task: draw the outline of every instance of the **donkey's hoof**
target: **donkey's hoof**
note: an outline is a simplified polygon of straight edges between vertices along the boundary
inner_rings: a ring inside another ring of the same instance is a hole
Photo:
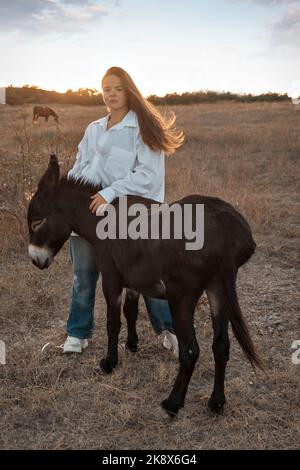
[[[126,344],[126,349],[133,353],[136,353],[138,350],[138,343],[131,343],[127,341]]]
[[[102,359],[100,362],[100,366],[102,371],[107,374],[113,373],[112,372],[114,368],[109,360],[105,359]]]
[[[173,403],[168,399],[165,400],[161,402],[161,404],[162,407],[172,419],[177,416],[177,414],[179,410],[183,405],[181,406]]]
[[[224,410],[225,398],[220,400],[217,400],[211,397],[208,403],[208,406],[212,412],[218,415],[219,415],[223,414]]]

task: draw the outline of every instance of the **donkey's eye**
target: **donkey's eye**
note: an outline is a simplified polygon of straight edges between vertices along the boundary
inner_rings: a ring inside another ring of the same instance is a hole
[[[33,231],[37,230],[39,228],[43,225],[46,220],[46,218],[41,219],[37,220],[36,220],[31,223],[31,227]]]

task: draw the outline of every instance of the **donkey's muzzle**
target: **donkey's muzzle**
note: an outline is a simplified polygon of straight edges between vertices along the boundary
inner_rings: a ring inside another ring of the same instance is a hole
[[[32,259],[32,264],[38,268],[42,270],[46,268],[46,269],[50,266],[51,262],[50,258],[49,259],[48,257],[44,263],[40,263],[40,262],[34,259]]]
[[[52,250],[45,246],[44,247],[40,247],[30,244],[28,249],[29,255],[31,259],[33,264],[41,270],[49,267],[53,259],[53,257]]]

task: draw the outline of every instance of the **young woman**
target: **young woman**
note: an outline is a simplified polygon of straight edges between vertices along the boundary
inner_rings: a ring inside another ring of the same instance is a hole
[[[107,116],[89,124],[79,145],[75,164],[68,174],[68,178],[79,179],[96,184],[100,184],[103,189],[91,197],[90,210],[95,214],[99,206],[112,202],[115,198],[126,195],[137,195],[163,202],[165,191],[165,177],[164,154],[172,154],[184,141],[183,133],[174,129],[175,116],[169,120],[165,119],[154,106],[144,99],[128,73],[119,67],[112,67],[105,74],[102,80],[103,98],[109,112]],[[92,335],[96,286],[99,275],[92,245],[73,233],[70,238],[70,249],[74,275],[72,297],[67,326],[67,337],[63,349],[64,353],[74,352],[79,353],[88,346],[88,340]],[[167,349],[173,349],[174,354],[178,355],[177,339],[174,333],[168,301],[144,296],[148,313],[153,327],[158,335],[166,331],[163,344]]]

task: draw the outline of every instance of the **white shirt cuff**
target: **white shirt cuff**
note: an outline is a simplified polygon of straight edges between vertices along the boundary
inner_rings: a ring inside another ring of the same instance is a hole
[[[109,203],[110,203],[114,200],[116,196],[115,192],[112,188],[108,187],[104,189],[100,191],[99,190],[99,194]]]

